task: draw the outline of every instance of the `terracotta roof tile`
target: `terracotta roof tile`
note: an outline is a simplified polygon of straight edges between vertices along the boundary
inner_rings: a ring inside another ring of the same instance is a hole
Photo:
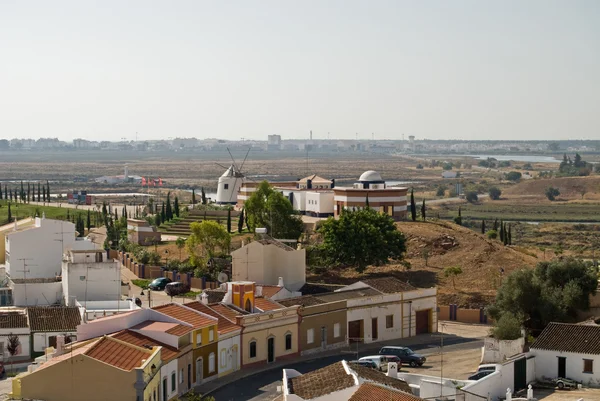
[[[395,390],[375,384],[364,382],[366,383],[361,384],[357,391],[350,397],[348,401],[421,401],[422,399],[411,394]]]
[[[24,328],[28,327],[27,321],[27,317],[25,313],[15,312],[9,312],[5,313],[0,313],[0,329],[7,329]]]
[[[152,352],[151,350],[140,349],[138,347],[123,343],[109,337],[104,337],[99,341],[84,354],[89,357],[105,363],[112,366],[123,370],[130,371],[133,369],[142,365],[142,361],[149,358]]]
[[[366,284],[375,289],[384,293],[394,293],[407,291],[411,291],[417,288],[394,277],[380,277],[378,278],[374,278],[362,280],[361,281]]]
[[[257,297],[256,299],[255,297],[255,307],[263,311],[269,311],[274,310],[281,309],[284,307],[283,306],[275,302],[261,297]]]
[[[58,332],[56,331],[72,332],[77,331],[77,326],[81,324],[81,317],[79,309],[76,307],[28,307],[27,310],[31,332]]]
[[[600,326],[560,323],[549,323],[530,348],[535,349],[552,350],[556,351],[589,354],[597,355],[600,354]]]
[[[174,327],[166,331],[166,333],[177,336],[182,336],[194,330],[194,328],[190,326],[179,324]]]
[[[409,394],[412,394],[410,387],[404,380],[396,379],[389,377],[385,374],[376,370],[364,367],[360,365],[354,364],[350,368],[361,378],[366,381],[373,382],[388,386],[398,390],[403,391]]]
[[[130,328],[136,330],[144,330],[149,331],[164,332],[173,335],[177,336],[181,336],[190,332],[194,330],[194,329],[191,325],[187,325],[169,322],[163,322],[147,320]]]
[[[308,400],[319,397],[354,386],[355,384],[354,377],[346,372],[342,362],[338,362],[320,369],[289,379],[288,386],[291,394],[295,394],[303,399]]]
[[[58,356],[53,357],[49,361],[45,362],[36,369],[36,371],[50,367],[55,364],[69,359],[78,355],[83,354],[95,345],[100,339],[96,339],[91,341],[87,344],[72,349],[72,351],[66,353]]]
[[[317,305],[325,303],[325,302],[319,300],[312,295],[303,295],[305,296],[283,299],[285,300],[279,300],[278,303],[286,307],[297,305],[305,307]]]
[[[262,291],[261,289],[263,298],[270,298],[274,296],[276,294],[283,289],[283,287],[268,285],[262,285]]]
[[[218,313],[224,316],[228,319],[233,322],[236,322],[236,316],[240,316],[246,314],[222,304],[215,304],[209,306]]]
[[[208,306],[201,303],[201,302],[196,301],[185,305],[186,306],[217,318],[218,320],[218,330],[219,334],[225,334],[237,330],[242,328],[235,323],[235,317],[233,321],[229,319],[225,316],[216,311],[212,306]]]
[[[155,307],[153,309],[159,312],[167,315],[184,322],[192,325],[196,329],[215,324],[217,323],[216,319],[202,314],[192,309],[186,307],[179,304],[172,303]]]
[[[157,341],[151,338],[135,332],[130,330],[125,330],[112,334],[111,336],[124,342],[140,347],[144,347],[144,345],[157,346],[162,346],[161,354],[161,358],[163,362],[168,362],[177,357],[179,353],[178,349],[175,348]]]

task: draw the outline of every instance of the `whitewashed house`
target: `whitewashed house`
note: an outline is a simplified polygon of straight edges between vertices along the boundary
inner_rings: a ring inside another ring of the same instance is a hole
[[[0,357],[3,361],[17,363],[24,360],[28,360],[31,358],[30,351],[30,331],[25,311],[21,309],[12,309],[10,310],[4,310],[0,312]],[[10,352],[8,351],[9,337],[11,334],[16,335],[19,340],[19,346],[15,355],[11,356]]]
[[[85,301],[101,301],[116,300],[121,298],[121,278],[120,265],[118,261],[113,259],[108,259],[105,251],[101,250],[71,250],[65,253],[62,265],[62,290],[64,298],[64,304],[68,305],[72,305],[75,299],[85,306]]]

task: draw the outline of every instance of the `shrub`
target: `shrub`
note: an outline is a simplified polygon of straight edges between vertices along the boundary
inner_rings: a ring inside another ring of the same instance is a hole
[[[553,201],[557,198],[556,197],[560,195],[560,192],[558,188],[550,187],[546,189],[545,193],[546,197],[551,201]]]
[[[518,181],[521,179],[522,175],[520,172],[516,171],[512,171],[508,173],[507,172],[506,178],[511,181]]]
[[[499,188],[495,187],[491,187],[488,192],[490,197],[493,200],[499,200],[502,192]]]
[[[452,170],[453,167],[451,163],[445,162],[447,163],[444,163],[442,167],[443,167],[443,170]]]
[[[416,169],[423,169],[423,165],[419,163],[418,165],[417,163]]]
[[[478,201],[478,196],[476,191],[470,191],[466,193],[466,200],[471,203],[474,203]]]
[[[522,336],[521,329],[521,325],[520,321],[516,316],[511,313],[503,313],[499,320],[495,322],[494,326],[492,329],[492,334],[496,339],[501,340],[514,340],[519,338]]]
[[[498,232],[495,230],[491,230],[486,233],[486,234],[489,239],[496,239],[498,236]]]
[[[445,195],[446,187],[442,186],[437,187],[436,196],[443,196]]]

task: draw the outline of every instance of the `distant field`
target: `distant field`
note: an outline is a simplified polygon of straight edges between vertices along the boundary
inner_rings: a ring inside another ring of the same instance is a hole
[[[69,209],[50,206],[42,206],[17,203],[11,203],[11,212],[13,220],[16,216],[19,219],[30,217],[34,217],[36,213],[40,216],[44,213],[47,218],[60,219],[64,220],[67,216],[67,210],[69,210],[69,215],[71,216],[75,213],[80,213],[85,216],[87,212],[80,211],[76,211],[73,209]],[[8,223],[8,205],[6,201],[2,200],[0,203],[0,225]]]

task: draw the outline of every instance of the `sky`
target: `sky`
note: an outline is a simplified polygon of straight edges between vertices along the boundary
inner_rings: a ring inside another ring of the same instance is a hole
[[[600,0],[413,1],[393,0],[268,0],[172,1],[0,0],[0,139],[54,137],[62,139],[123,140],[150,140],[183,137],[266,140],[268,134],[280,134],[283,139],[307,138],[312,129],[314,139],[360,138],[397,139],[413,134],[418,139],[521,139],[544,140],[569,139],[600,139]]]

